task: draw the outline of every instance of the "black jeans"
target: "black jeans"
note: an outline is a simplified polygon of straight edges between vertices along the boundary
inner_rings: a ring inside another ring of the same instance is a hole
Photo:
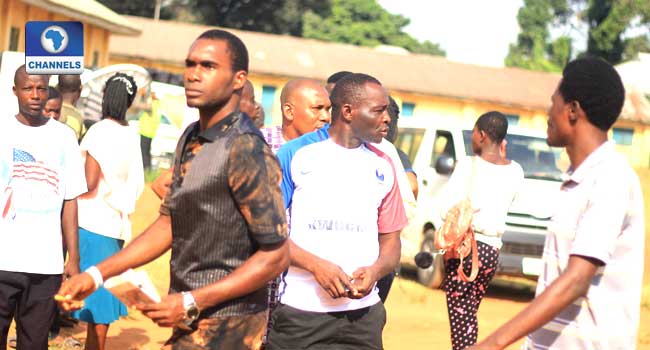
[[[386,313],[383,303],[379,302],[372,306],[356,310],[326,313],[303,311],[281,303],[272,313],[273,326],[269,333],[266,350],[328,349],[337,350],[383,350],[382,333],[386,320]]]
[[[17,350],[24,350],[48,350],[48,333],[56,312],[56,305],[53,297],[59,289],[62,279],[62,275],[49,275],[2,271],[0,271],[0,349],[5,349],[7,344],[7,337],[11,322],[15,316],[17,339]]]

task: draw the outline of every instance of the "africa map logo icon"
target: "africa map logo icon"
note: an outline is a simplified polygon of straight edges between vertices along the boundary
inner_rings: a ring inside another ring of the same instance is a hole
[[[76,21],[29,21],[25,23],[25,62],[27,74],[81,74],[84,70],[84,28],[83,23]]]
[[[65,50],[68,45],[69,37],[67,32],[63,28],[59,26],[54,25],[48,27],[41,33],[40,42],[43,49],[52,54],[57,54]]]

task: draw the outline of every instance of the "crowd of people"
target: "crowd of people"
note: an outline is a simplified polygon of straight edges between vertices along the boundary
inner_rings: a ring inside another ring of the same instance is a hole
[[[125,115],[139,92],[134,79],[119,72],[106,81],[102,106],[102,120],[86,129],[75,106],[81,87],[77,76],[60,76],[57,88],[48,87],[49,76],[27,74],[23,65],[15,72],[14,89],[20,113],[2,119],[0,130],[0,233],[0,349],[6,348],[10,323],[16,320],[17,349],[48,349],[48,335],[59,311],[87,323],[86,349],[105,349],[108,326],[127,313],[124,305],[103,287],[104,280],[148,263],[171,249],[169,293],[158,303],[141,303],[134,306],[161,327],[174,328],[165,346],[172,349],[383,349],[382,334],[387,318],[385,305],[400,257],[400,232],[416,214],[418,182],[408,157],[392,144],[397,136],[398,106],[378,79],[364,73],[336,72],[325,83],[310,79],[289,80],[280,94],[282,125],[262,127],[264,116],[248,77],[248,51],[242,40],[225,30],[208,30],[192,42],[185,60],[184,86],[188,106],[198,109],[199,119],[187,127],[179,139],[172,167],[151,185],[162,201],[157,219],[132,241],[130,217],[144,188],[144,169],[152,165],[141,151],[150,147],[155,121],[136,134],[128,129]],[[550,101],[547,144],[565,148],[571,162],[549,230],[544,251],[544,268],[538,284],[537,297],[520,314],[478,343],[477,312],[496,270],[507,211],[525,177],[521,166],[507,157],[505,142],[509,123],[504,115],[494,110],[477,117],[471,139],[474,156],[459,160],[444,192],[448,208],[464,198],[472,199],[477,277],[469,282],[458,277],[459,266],[468,275],[473,258],[445,257],[445,283],[452,349],[502,349],[525,336],[524,349],[635,349],[639,321],[644,234],[643,202],[638,177],[606,137],[622,108],[625,89],[612,65],[592,57],[569,62]]]

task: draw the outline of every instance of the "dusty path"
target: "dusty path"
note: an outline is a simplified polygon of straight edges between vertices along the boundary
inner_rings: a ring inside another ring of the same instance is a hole
[[[387,350],[399,349],[418,350],[450,349],[448,323],[444,295],[441,291],[428,290],[409,279],[397,279],[387,302],[388,321],[384,333],[384,343]],[[515,285],[509,282],[498,281],[491,286],[491,290],[483,301],[479,314],[480,334],[484,335],[495,329],[523,308],[532,297],[532,291],[520,285]],[[110,328],[107,349],[123,349],[154,350],[159,349],[169,335],[169,330],[160,328],[135,311],[132,315],[117,322]],[[650,332],[648,328],[650,321],[648,309],[644,309],[638,350],[650,350]],[[80,340],[86,336],[83,327],[65,331]],[[508,349],[519,349],[516,344]]]
[[[418,350],[437,350],[450,348],[448,323],[444,293],[436,290],[430,290],[407,278],[398,278],[392,288],[387,304],[388,321],[384,333],[384,343],[387,350],[399,349]],[[533,296],[533,292],[530,286],[509,280],[500,280],[490,286],[489,291],[480,308],[479,317],[480,338],[498,327],[526,306]],[[129,317],[121,319],[110,327],[107,348],[119,350],[136,349],[158,350],[170,334],[170,330],[160,328],[134,310]],[[136,215],[133,219],[134,232],[141,232],[157,215],[159,202],[153,193],[148,189],[138,203]],[[166,291],[168,283],[169,253],[144,267],[162,294]],[[642,310],[638,350],[650,350],[650,311],[647,304]],[[72,329],[63,329],[67,333],[82,341],[86,334],[82,325]],[[518,349],[517,344],[508,349]],[[15,334],[12,328],[9,334]]]

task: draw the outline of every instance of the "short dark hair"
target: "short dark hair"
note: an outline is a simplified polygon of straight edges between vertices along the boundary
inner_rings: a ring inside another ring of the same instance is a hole
[[[31,74],[27,73],[25,64],[24,64],[19,67],[16,70],[14,74],[14,86],[16,86],[17,87],[20,80],[32,75],[34,74]],[[38,76],[45,80],[46,84],[49,83],[50,75],[40,75],[40,74],[36,76]]]
[[[48,86],[48,100],[57,99],[62,99],[61,93],[56,89],[50,86]]]
[[[81,79],[79,75],[74,75],[70,74],[68,75],[59,75],[58,80],[57,89],[62,93],[72,93],[80,91],[82,86]]]
[[[248,73],[249,59],[247,48],[240,38],[229,32],[217,29],[211,29],[201,34],[197,39],[217,40],[221,40],[226,42],[228,46],[231,59],[231,63],[232,71],[235,72],[243,70]]]
[[[508,127],[508,122],[506,117],[501,113],[497,111],[492,111],[485,113],[478,118],[474,126],[479,130],[487,134],[490,139],[495,143],[500,144],[506,136]]]
[[[331,75],[327,80],[327,84],[333,83],[335,84],[344,77],[354,73],[347,71],[340,71]]]
[[[364,88],[367,83],[373,83],[381,86],[382,84],[375,78],[369,75],[361,73],[352,73],[347,75],[337,82],[330,96],[330,98],[332,105],[331,115],[333,121],[340,115],[342,106],[345,104],[356,104],[365,96],[365,92]]]
[[[565,102],[577,101],[591,123],[603,131],[608,131],[620,115],[625,99],[625,90],[619,75],[611,64],[602,59],[593,57],[587,57],[570,61],[563,70],[563,76],[558,89]]]
[[[121,121],[125,120],[126,112],[131,105],[136,95],[138,88],[134,79],[130,76],[123,73],[116,73],[106,81],[105,86],[102,104],[102,118],[110,117]]]
[[[389,129],[387,134],[386,139],[392,143],[396,140],[397,132],[398,125],[397,127],[399,117],[400,109],[395,100],[389,95],[389,105],[387,111],[391,119],[389,125],[388,124]]]

